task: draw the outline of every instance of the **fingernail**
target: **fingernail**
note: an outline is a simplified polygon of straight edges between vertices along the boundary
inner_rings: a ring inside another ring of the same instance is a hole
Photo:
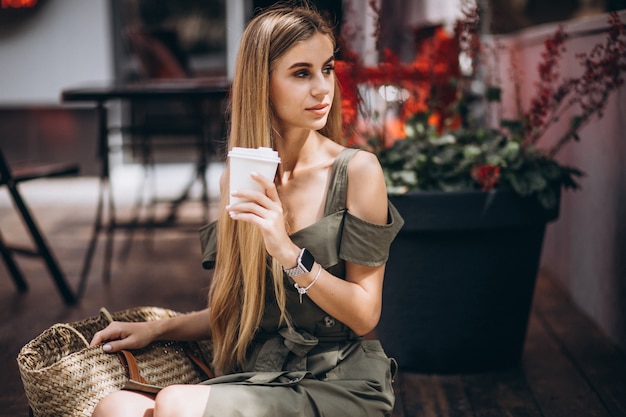
[[[231,190],[231,195],[235,195],[238,191],[239,190],[233,190],[232,192]]]
[[[229,211],[229,215],[231,218],[235,218],[236,217],[236,213],[231,211],[230,213]]]
[[[108,352],[112,350],[112,346],[109,344],[105,344],[104,346],[103,344],[102,350],[106,352]]]
[[[251,171],[250,175],[254,177],[258,176],[259,174],[255,171]]]
[[[231,210],[229,209],[233,206],[229,204],[230,205],[228,205],[224,208],[227,210]]]

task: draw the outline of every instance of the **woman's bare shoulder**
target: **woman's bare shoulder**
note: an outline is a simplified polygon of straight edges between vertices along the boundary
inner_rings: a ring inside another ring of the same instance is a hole
[[[379,161],[376,155],[366,150],[361,150],[356,152],[349,164],[348,168],[349,170],[349,175],[352,174],[372,176],[380,176],[382,179],[382,169]]]
[[[347,207],[356,216],[370,222],[380,224],[386,224],[387,220],[387,193],[382,169],[377,157],[372,153],[365,151],[360,151],[354,155],[348,166],[348,180]]]

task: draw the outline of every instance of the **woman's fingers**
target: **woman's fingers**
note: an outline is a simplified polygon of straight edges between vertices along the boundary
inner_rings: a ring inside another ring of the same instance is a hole
[[[274,211],[278,216],[282,216],[282,206],[274,183],[270,181],[262,175],[255,173],[250,174],[263,188],[264,192],[260,192],[246,189],[238,190],[233,190],[231,194],[235,197],[245,200],[242,202],[227,206],[231,217],[242,219],[239,215],[246,213],[255,215],[264,219],[273,217],[269,214]],[[249,216],[244,219],[250,219]]]
[[[262,192],[256,191],[251,189],[231,190],[231,195],[247,201],[255,203],[265,208],[270,209],[272,208],[273,204],[280,204],[280,200],[274,183],[270,181],[260,174],[252,173],[252,178],[262,186],[263,190]]]
[[[274,202],[280,202],[277,190],[274,182],[263,176],[255,172],[254,171],[251,175],[253,179],[263,186],[263,187],[268,198]]]
[[[90,346],[95,346],[107,341],[115,339],[119,339],[121,337],[120,332],[115,323],[112,323],[106,327],[106,328],[95,333],[91,341]]]
[[[151,341],[145,339],[142,335],[141,330],[141,323],[131,323],[113,322],[104,329],[94,334],[90,346],[95,346],[103,344],[103,351],[112,353],[124,349],[137,349],[145,346]]]
[[[109,341],[102,345],[102,350],[105,352],[110,353],[114,353],[124,349],[120,345],[122,344],[115,341]]]
[[[288,235],[285,228],[285,223],[283,209],[275,184],[271,181],[259,174],[255,174],[251,176],[263,187],[264,192],[260,192],[251,190],[235,190],[232,194],[233,196],[247,200],[243,202],[230,205],[226,207],[230,215],[234,220],[248,222],[254,224],[259,227],[263,236],[268,253],[273,256],[282,248],[289,239]]]
[[[268,197],[253,191],[240,191],[233,193],[233,196],[240,198],[247,200],[246,201],[230,205],[226,207],[231,217],[239,219],[252,219],[256,218],[260,221],[282,221],[283,212],[281,202],[273,202]],[[240,217],[246,215],[246,217]]]

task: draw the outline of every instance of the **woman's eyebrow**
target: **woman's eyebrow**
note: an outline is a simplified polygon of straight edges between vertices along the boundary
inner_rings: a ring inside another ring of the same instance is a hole
[[[306,68],[312,67],[312,65],[311,63],[303,62],[299,62],[291,65],[288,69],[291,69],[301,67],[308,67]]]
[[[292,64],[288,69],[303,67],[309,68],[313,66],[311,63],[305,62],[299,62]],[[335,60],[334,54],[333,56],[332,54],[324,63],[324,65],[326,65],[334,60]]]

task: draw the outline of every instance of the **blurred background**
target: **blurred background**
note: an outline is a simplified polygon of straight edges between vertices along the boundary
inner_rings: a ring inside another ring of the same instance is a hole
[[[2,0],[0,13],[0,104],[58,104],[60,89],[86,81],[125,80],[168,75],[166,70],[157,75],[149,65],[148,40],[162,42],[171,52],[180,67],[169,73],[196,76],[227,74],[234,57],[238,37],[245,23],[257,9],[275,3],[268,0],[169,0],[158,1],[142,0],[94,0],[87,2],[76,0]],[[560,21],[626,8],[625,0],[489,0],[492,33],[508,33],[542,23]],[[382,9],[383,45],[398,47],[409,41],[415,30],[421,27],[452,21],[458,15],[460,0],[385,0]],[[319,0],[311,2],[331,16],[339,29],[344,18],[359,22],[367,11],[367,0]]]
[[[19,259],[30,291],[20,294],[12,281],[7,263],[0,262],[0,367],[6,376],[0,384],[0,416],[27,416],[28,412],[15,360],[21,346],[52,323],[77,320],[96,313],[101,305],[114,310],[140,305],[158,305],[183,311],[204,307],[211,273],[202,269],[197,227],[216,215],[227,128],[227,93],[241,32],[257,11],[275,2],[268,0],[0,0],[0,149],[9,163],[76,161],[81,170],[77,178],[27,182],[21,189],[62,267],[72,290],[86,283],[80,304],[65,305],[54,289],[47,270],[39,260]],[[540,284],[538,294],[544,312],[539,325],[556,330],[536,338],[537,320],[531,325],[530,368],[524,369],[534,379],[551,415],[604,415],[587,406],[605,387],[619,407],[624,406],[624,355],[611,344],[626,349],[626,156],[626,87],[622,87],[610,98],[602,120],[581,131],[582,141],[560,153],[560,162],[583,169],[582,190],[562,194],[559,219],[547,226],[539,273],[562,286],[564,297]],[[524,99],[535,91],[533,81],[545,41],[562,24],[568,27],[568,53],[560,74],[577,76],[576,51],[588,51],[606,36],[608,11],[619,11],[622,21],[626,20],[626,0],[478,0],[484,11],[485,31],[520,49],[519,71],[529,75],[520,91]],[[368,63],[377,63],[381,48],[390,48],[406,62],[414,59],[417,44],[441,26],[452,27],[465,0],[308,0],[331,18],[338,36]],[[112,89],[130,85],[135,93],[160,85],[156,91],[184,89],[188,100],[167,99],[108,100],[99,108],[94,100],[63,101],[64,92],[82,87]],[[3,186],[0,192],[0,238],[28,245],[33,243],[17,215],[10,193]],[[509,402],[515,410],[520,401],[503,387],[519,388],[516,380],[487,375],[491,391],[477,395],[492,415],[514,414],[494,411],[492,404]],[[426,401],[439,401],[444,393],[455,396],[484,386],[471,378],[455,389],[446,378],[420,383]],[[114,195],[118,219],[98,227],[98,201]],[[217,81],[215,100],[189,100],[195,88]],[[592,376],[578,385],[573,375],[587,366]],[[584,360],[579,361],[560,338],[564,333]],[[571,320],[572,304],[585,314],[584,320]],[[129,222],[126,232],[113,234],[113,227]],[[371,5],[380,10],[380,34]],[[107,245],[89,240],[105,233]],[[91,272],[83,268],[93,248]],[[104,133],[108,139],[107,150],[98,148]],[[510,79],[502,77],[503,89],[512,85]],[[410,386],[406,399],[420,392]],[[452,413],[470,413],[445,406]],[[587,324],[587,316],[602,332]],[[622,407],[610,416],[624,415]],[[140,211],[146,227],[139,227]],[[526,396],[526,404],[537,400]],[[201,200],[198,204],[178,204]]]
[[[230,78],[238,41],[245,24],[259,9],[275,2],[252,0],[0,0],[0,144],[9,160],[79,161],[82,176],[97,176],[99,171],[96,143],[98,120],[93,106],[62,103],[59,97],[64,89],[91,83],[222,77]],[[556,225],[548,232],[543,266],[565,283],[574,298],[622,348],[626,345],[624,310],[626,268],[620,254],[624,244],[624,189],[619,161],[607,162],[599,156],[591,162],[584,160],[591,154],[588,148],[579,148],[579,154],[565,156],[576,160],[595,182],[582,187],[612,197],[608,202],[587,206],[581,200],[572,205],[596,214],[594,222],[606,217],[612,221],[584,229],[577,235],[567,226]],[[518,36],[536,46],[541,43],[533,39],[534,34],[545,33],[563,22],[587,22],[609,11],[626,9],[626,0],[491,0],[482,2],[488,12],[488,32]],[[460,0],[379,0],[382,21],[381,46],[391,48],[408,59],[420,34],[429,27],[451,24],[458,15]],[[365,33],[374,31],[374,23],[368,11],[368,0],[311,1],[334,21],[338,35],[347,21]],[[608,157],[623,155],[623,135],[622,122],[624,96],[619,94],[613,121],[621,133],[600,150]],[[112,159],[113,167],[132,167],[142,156],[129,150]],[[377,54],[370,37],[352,38],[353,45],[364,56]],[[190,159],[190,153],[174,152],[170,150],[161,154],[164,162],[186,164]],[[579,217],[570,216],[566,208],[559,224],[587,223]],[[132,117],[132,109],[119,105],[117,118]],[[594,30],[594,24],[578,23],[585,31]],[[177,109],[163,108],[165,114],[173,114]],[[596,248],[593,254],[582,243]],[[605,277],[588,281],[590,275]],[[219,139],[226,137],[222,128]],[[120,141],[128,140],[121,134]]]

